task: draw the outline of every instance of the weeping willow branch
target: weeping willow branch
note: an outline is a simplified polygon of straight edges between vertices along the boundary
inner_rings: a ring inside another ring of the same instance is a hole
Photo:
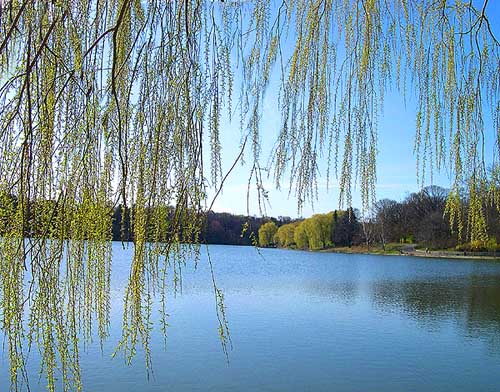
[[[479,2],[395,0],[313,0],[226,2],[176,0],[170,1],[111,0],[45,1],[7,0],[0,4],[0,252],[1,321],[10,363],[11,390],[27,385],[26,353],[37,348],[49,390],[55,390],[56,371],[61,373],[64,389],[82,389],[78,355],[82,344],[89,344],[96,332],[102,344],[109,334],[112,211],[119,204],[131,223],[122,222],[122,239],[132,239],[134,252],[124,299],[123,332],[117,350],[130,363],[140,346],[144,350],[147,368],[151,370],[150,339],[155,301],[161,302],[161,329],[166,335],[166,288],[180,289],[185,262],[199,257],[198,239],[211,187],[217,194],[226,181],[221,171],[221,118],[240,112],[235,137],[251,144],[249,185],[255,179],[261,210],[265,208],[267,193],[263,186],[267,174],[278,188],[284,185],[297,197],[299,207],[316,199],[321,160],[327,161],[327,182],[338,180],[341,189],[339,202],[350,206],[354,189],[358,187],[365,210],[375,198],[378,122],[387,92],[393,88],[416,99],[415,152],[419,182],[423,185],[436,170],[447,170],[453,179],[447,209],[451,223],[461,237],[473,241],[486,240],[485,202],[495,203],[500,210],[499,162],[500,156],[500,45],[488,14],[489,0]],[[268,165],[262,165],[261,122],[267,89],[277,86],[277,107],[281,123]],[[229,342],[222,292],[214,286],[223,350]],[[497,147],[488,150],[491,139]]]

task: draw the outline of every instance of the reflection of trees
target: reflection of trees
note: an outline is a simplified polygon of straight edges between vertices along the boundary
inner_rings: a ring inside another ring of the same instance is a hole
[[[469,330],[480,332],[484,329],[488,329],[492,327],[500,330],[500,277],[492,277],[486,280],[481,277],[472,276],[470,280],[471,283],[468,287],[468,315],[467,319]]]
[[[500,276],[477,276],[476,275],[445,280],[427,281],[390,281],[375,283],[371,289],[372,299],[375,305],[385,311],[392,311],[396,308],[423,324],[435,326],[437,321],[454,319],[465,334],[471,337],[492,339],[497,350],[500,350]]]
[[[359,288],[356,281],[336,281],[314,280],[305,285],[305,288],[308,293],[317,297],[328,298],[347,305],[354,304],[359,295]]]

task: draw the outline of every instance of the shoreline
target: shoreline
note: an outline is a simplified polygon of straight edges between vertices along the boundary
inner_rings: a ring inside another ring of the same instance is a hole
[[[350,247],[333,248],[318,250],[319,252],[330,253],[355,254],[381,255],[386,256],[403,256],[421,258],[446,259],[461,260],[474,260],[485,261],[500,262],[500,256],[478,255],[443,254],[444,251],[430,251],[428,252],[416,250],[412,251],[385,250],[375,247],[372,249],[362,246],[362,247]]]

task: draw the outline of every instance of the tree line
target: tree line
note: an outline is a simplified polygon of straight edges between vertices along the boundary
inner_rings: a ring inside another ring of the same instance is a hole
[[[383,199],[374,204],[372,214],[364,226],[363,236],[367,242],[378,242],[383,246],[390,242],[416,243],[431,249],[446,249],[455,248],[459,250],[497,250],[500,239],[500,218],[499,211],[493,202],[487,199],[480,202],[479,206],[474,208],[478,213],[471,214],[469,204],[478,202],[474,195],[467,195],[457,201],[459,217],[459,222],[450,220],[450,202],[448,189],[437,186],[428,186],[418,192],[410,194],[401,202],[388,199]],[[479,224],[482,228],[479,234],[474,232]]]
[[[278,226],[275,222],[271,221],[264,224],[259,228],[259,245],[263,247],[270,247],[274,246],[288,248],[318,250],[338,246],[351,246],[360,242],[361,238],[360,224],[358,221],[359,212],[351,208],[345,211],[337,210],[324,214],[316,214],[309,218],[295,221]]]
[[[215,212],[211,211],[199,214],[179,215],[179,211],[174,206],[169,206],[160,211],[149,208],[145,211],[147,226],[145,236],[148,241],[158,238],[165,242],[171,240],[174,236],[182,242],[191,243],[196,242],[210,244],[257,246],[258,242],[258,230],[265,222],[273,222],[280,226],[291,222],[291,218],[287,217],[267,218]],[[12,223],[16,215],[20,213],[21,208],[25,209],[27,217],[23,226],[23,236],[27,238],[44,237],[83,240],[90,239],[90,235],[82,231],[81,237],[73,238],[70,230],[60,220],[58,216],[72,214],[78,219],[82,218],[87,210],[95,210],[94,206],[84,200],[77,206],[70,208],[61,200],[41,200],[29,201],[26,206],[22,206],[17,196],[4,192],[0,192],[0,237],[12,231]],[[104,209],[95,211],[95,224],[99,226],[99,219],[112,221],[111,228],[103,230],[102,239],[127,242],[134,240],[134,229],[136,210],[136,206],[126,207],[120,204],[116,206],[109,205]],[[193,226],[199,226],[198,230],[193,230]],[[82,222],[76,223],[82,226]],[[156,218],[161,215],[161,219]]]
[[[197,242],[209,244],[253,246],[258,245],[258,234],[259,228],[266,224],[266,222],[281,226],[291,222],[291,218],[280,216],[276,218],[268,218],[253,216],[239,215],[209,211],[208,213],[200,215],[199,218],[202,222],[199,232],[189,238],[184,238],[184,242]],[[120,206],[113,209],[113,214],[112,237],[113,241],[128,241],[132,240],[133,232],[131,229],[131,214],[133,214],[133,209],[127,208],[125,209]],[[172,208],[166,218],[167,221],[171,221],[174,209]]]
[[[488,228],[482,238],[471,241],[473,227],[470,221],[478,218],[467,215],[469,199],[464,198],[460,202],[464,223],[462,228],[450,223],[448,212],[448,190],[438,186],[428,186],[417,192],[409,194],[403,201],[383,199],[375,203],[368,215],[362,218],[359,211],[351,208],[345,211],[337,210],[322,214],[315,214],[309,218],[280,225],[273,221],[266,222],[259,229],[259,245],[263,247],[278,247],[316,250],[337,247],[350,247],[354,245],[379,245],[384,249],[388,243],[415,244],[430,249],[487,250],[493,251],[500,248],[500,213],[493,203],[484,202],[481,208],[481,214],[479,218],[484,220],[484,226]]]
[[[349,247],[355,245],[379,245],[383,248],[390,243],[412,243],[431,249],[496,250],[500,241],[500,217],[495,205],[483,202],[481,218],[488,230],[481,240],[470,241],[471,219],[466,213],[468,200],[461,201],[464,218],[463,228],[450,224],[447,208],[448,190],[437,186],[430,186],[409,195],[402,201],[383,199],[376,202],[367,216],[362,217],[358,209],[337,210],[322,214],[316,214],[306,219],[292,219],[288,217],[260,217],[211,212],[199,215],[177,216],[175,207],[166,207],[161,221],[150,219],[146,238],[158,237],[157,232],[161,232],[160,238],[167,242],[174,235],[183,242],[197,242],[211,244],[259,246],[317,250],[335,247]],[[68,209],[58,200],[40,200],[30,202],[24,232],[25,237],[50,236],[51,232],[61,231],[61,222],[54,218],[61,214],[60,209]],[[134,221],[135,207],[118,206],[107,208],[108,217],[102,215],[103,211],[99,211],[101,218],[112,220],[111,231],[101,235],[115,241],[132,241],[134,234]],[[19,209],[17,197],[3,193],[0,197],[0,235],[9,231],[9,222]],[[191,230],[192,219],[197,219],[201,222],[199,230]],[[145,216],[154,217],[159,213],[146,210]],[[79,215],[81,211],[67,211],[63,212]],[[90,208],[83,203],[79,208]]]

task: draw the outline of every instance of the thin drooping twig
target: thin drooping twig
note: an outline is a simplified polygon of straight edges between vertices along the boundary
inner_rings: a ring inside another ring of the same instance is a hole
[[[207,213],[211,211],[216,200],[222,190],[224,184],[227,179],[243,155],[246,144],[247,143],[248,135],[245,138],[239,153],[235,160],[234,160],[232,165],[223,178],[219,187],[214,197],[213,198],[207,211]]]

